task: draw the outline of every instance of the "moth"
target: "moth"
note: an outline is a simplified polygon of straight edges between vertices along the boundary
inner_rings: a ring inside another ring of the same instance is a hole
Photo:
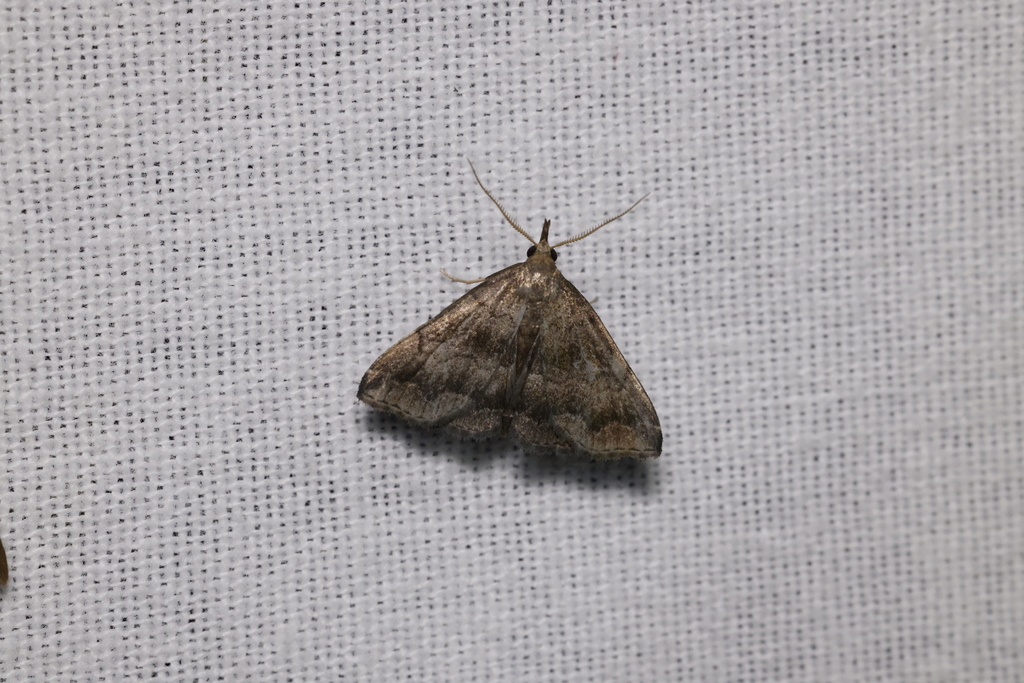
[[[632,211],[646,196],[625,211],[576,236],[551,246],[548,241],[550,221],[545,219],[539,241],[533,240],[484,186],[471,162],[474,178],[507,222],[532,243],[525,260],[479,280],[460,280],[442,271],[447,277],[465,284],[481,283],[385,352],[365,373],[358,388],[358,398],[373,407],[427,428],[442,427],[467,436],[511,435],[528,451],[574,453],[601,460],[629,457],[642,459],[660,456],[662,436],[659,420],[651,401],[589,302],[558,270],[556,248],[578,241]]]
[[[6,556],[2,541],[0,541],[0,586],[5,586],[8,582],[9,575],[7,559]]]

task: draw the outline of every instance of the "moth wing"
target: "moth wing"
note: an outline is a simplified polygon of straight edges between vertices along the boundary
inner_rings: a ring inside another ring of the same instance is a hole
[[[4,586],[8,583],[9,573],[7,560],[4,548],[0,540],[0,586]]]
[[[546,304],[539,320],[539,339],[532,363],[521,387],[516,414],[512,417],[512,431],[526,444],[541,450],[570,450],[587,454],[596,459],[611,459],[623,457],[648,458],[661,455],[662,435],[659,419],[648,396],[591,305],[569,281],[555,271],[559,291]]]
[[[360,384],[358,398],[372,406],[425,426],[447,426],[474,434],[489,433],[500,429],[504,406],[503,398],[509,367],[514,358],[516,333],[526,307],[517,292],[520,263],[493,274],[388,350],[367,370]]]

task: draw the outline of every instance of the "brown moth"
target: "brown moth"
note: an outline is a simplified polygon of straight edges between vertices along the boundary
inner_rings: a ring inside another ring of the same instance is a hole
[[[8,565],[6,556],[2,541],[0,541],[0,586],[5,586],[8,582],[9,576]]]
[[[525,260],[477,281],[453,280],[478,285],[383,354],[366,372],[357,391],[359,400],[424,427],[442,427],[471,436],[512,434],[526,450],[545,452],[573,452],[601,460],[628,457],[644,459],[660,456],[662,441],[660,423],[652,403],[589,302],[555,267],[556,248],[582,239],[631,211],[642,199],[622,213],[581,234],[550,247],[548,243],[550,221],[544,220],[540,241],[533,241],[486,188],[470,163],[476,181],[512,227],[532,242]]]

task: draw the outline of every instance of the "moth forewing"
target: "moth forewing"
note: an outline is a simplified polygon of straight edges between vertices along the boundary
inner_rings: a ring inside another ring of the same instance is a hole
[[[4,586],[8,583],[9,577],[9,570],[5,550],[1,540],[0,542],[0,586]]]

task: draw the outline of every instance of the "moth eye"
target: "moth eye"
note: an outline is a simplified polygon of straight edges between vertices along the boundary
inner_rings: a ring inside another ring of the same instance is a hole
[[[552,249],[549,253],[550,256],[553,262],[557,260],[557,255],[556,251]]]
[[[536,246],[532,246],[528,249],[527,254],[528,258],[529,257],[534,255],[536,251]]]

